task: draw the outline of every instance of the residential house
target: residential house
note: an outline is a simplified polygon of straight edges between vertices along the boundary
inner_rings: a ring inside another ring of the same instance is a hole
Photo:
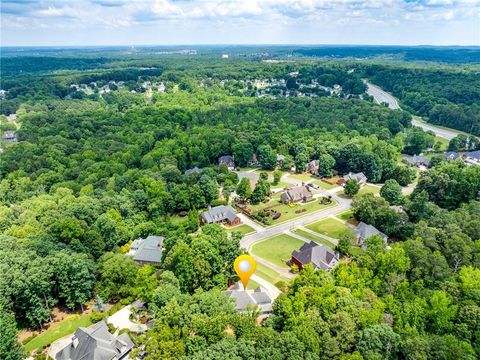
[[[16,133],[15,131],[4,131],[3,140],[7,142],[17,142],[17,138]]]
[[[444,156],[445,160],[450,161],[456,160],[456,159],[460,158],[460,154],[454,151],[446,151],[448,152],[444,152]]]
[[[318,175],[319,165],[319,160],[312,160],[311,162],[307,163],[307,171],[313,175],[317,176]]]
[[[234,159],[233,156],[227,155],[225,156],[221,156],[218,160],[219,165],[225,164],[229,170],[233,170],[235,167]]]
[[[277,166],[281,167],[285,159],[285,156],[280,154],[277,154],[276,162]]]
[[[354,173],[350,172],[342,178],[340,178],[337,182],[337,184],[343,186],[345,185],[347,181],[352,179],[357,181],[360,186],[362,186],[366,185],[367,181],[367,177],[365,176],[363,172],[358,173]]]
[[[147,264],[159,264],[161,261],[163,246],[164,236],[155,236],[151,235],[146,238],[147,239],[139,238],[132,242],[128,255],[131,255],[136,262],[142,265]]]
[[[304,268],[304,266],[308,264],[312,264],[315,270],[322,269],[326,271],[330,271],[333,267],[337,265],[339,261],[339,258],[337,253],[326,246],[320,245],[314,242],[310,242],[304,244],[299,250],[295,250],[292,252],[291,263],[297,265],[300,270]]]
[[[227,223],[231,225],[237,225],[241,223],[241,219],[231,205],[221,205],[213,208],[210,208],[206,211],[201,214],[200,217],[202,223],[212,224],[213,223]]]
[[[430,165],[430,160],[426,157],[420,154],[421,155],[408,156],[404,158],[404,162],[411,165],[415,166],[421,169],[424,168],[428,168]]]
[[[366,240],[375,235],[379,235],[384,241],[385,244],[387,244],[388,236],[377,229],[373,226],[369,224],[363,223],[365,222],[360,222],[354,231],[355,231],[357,238],[357,243],[364,249],[368,248],[367,247],[365,243]]]
[[[248,161],[248,165],[251,166],[258,165],[259,163],[258,159],[256,154],[253,154],[251,159]]]
[[[14,122],[17,120],[17,115],[15,114],[9,114],[8,116],[8,120]]]
[[[127,333],[119,335],[112,335],[109,331],[106,322],[103,320],[89,327],[80,327],[76,330],[69,343],[55,355],[55,360],[114,360],[127,359],[129,351],[135,346]]]
[[[280,197],[281,202],[285,204],[304,202],[307,202],[313,199],[313,195],[310,190],[308,186],[304,185],[301,186],[286,188],[283,192]]]
[[[268,294],[264,288],[258,287],[254,290],[245,290],[241,289],[239,283],[236,283],[233,288],[224,292],[227,297],[235,299],[235,303],[237,311],[242,312],[252,308],[258,307],[264,315],[271,313],[273,309],[272,304],[273,301]]]
[[[186,176],[188,176],[192,174],[201,174],[203,171],[203,169],[201,169],[195,166],[194,168],[191,168],[185,171],[184,174]]]
[[[480,165],[480,150],[475,151],[465,152],[463,156],[466,164],[475,165]]]

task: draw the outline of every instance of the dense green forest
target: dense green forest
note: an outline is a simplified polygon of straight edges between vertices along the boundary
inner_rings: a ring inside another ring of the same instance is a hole
[[[436,150],[436,136],[411,126],[411,113],[430,117],[430,121],[479,134],[477,78],[471,73],[362,63],[305,59],[275,63],[245,58],[225,61],[204,55],[197,58],[138,56],[111,54],[63,57],[49,54],[44,57],[2,57],[2,71],[1,130],[17,129],[18,143],[1,144],[0,169],[0,359],[22,359],[24,351],[17,341],[17,330],[40,329],[50,322],[54,306],[77,312],[97,297],[111,303],[127,303],[139,298],[147,303],[155,325],[134,341],[145,345],[146,359],[477,359],[480,353],[480,166],[466,166],[461,161],[447,162],[439,157],[432,168],[420,174],[417,185],[410,195],[401,194],[401,188],[414,183],[417,171],[399,161],[403,155]],[[255,308],[240,314],[222,293],[230,279],[235,278],[231,264],[240,253],[240,233],[229,234],[219,225],[201,225],[197,214],[211,205],[225,204],[240,182],[238,175],[217,163],[221,155],[234,155],[238,167],[245,167],[255,153],[263,170],[274,170],[277,154],[284,155],[283,171],[303,172],[308,161],[322,158],[325,174],[363,172],[370,183],[384,184],[379,196],[358,195],[351,202],[355,219],[372,224],[392,238],[388,248],[376,237],[370,238],[368,250],[354,254],[348,241],[338,248],[345,257],[331,273],[306,267],[292,282],[281,284],[282,294],[275,300],[273,313],[259,325]],[[123,253],[130,240],[158,233],[165,238],[161,265],[141,267]],[[367,77],[399,97],[408,111],[394,111],[372,102],[361,79]],[[283,79],[274,96],[261,96],[249,80]],[[467,119],[455,116],[457,123],[433,119],[442,107],[457,108]],[[203,172],[184,176],[184,171],[197,165]],[[319,83],[318,92],[307,93],[307,85]],[[4,115],[17,114],[14,126]],[[395,211],[390,205],[402,205],[402,212]],[[337,84],[341,90],[329,91]]]
[[[480,135],[480,79],[477,68],[462,70],[450,68],[421,67],[417,68],[410,68],[375,66],[366,71],[371,76],[371,80],[400,99],[403,105],[417,115],[428,118],[428,122],[464,131],[476,135]]]

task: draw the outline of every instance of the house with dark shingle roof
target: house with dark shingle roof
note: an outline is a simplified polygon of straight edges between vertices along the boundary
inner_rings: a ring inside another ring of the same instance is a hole
[[[357,236],[357,241],[360,246],[364,249],[368,248],[367,247],[365,243],[367,239],[376,235],[378,235],[383,239],[385,244],[387,244],[388,236],[371,225],[363,222],[360,222],[358,225],[354,230]]]
[[[264,315],[271,313],[273,309],[272,304],[272,300],[266,291],[266,290],[261,287],[258,287],[254,290],[246,290],[240,289],[239,283],[236,283],[233,288],[224,292],[224,294],[228,297],[235,299],[235,304],[237,311],[242,312],[248,309],[257,307],[261,310]]]
[[[348,180],[356,180],[360,186],[364,186],[367,182],[367,178],[364,174],[363,172],[355,173],[349,172],[349,173],[338,180],[337,183],[339,185],[344,186]]]
[[[479,165],[480,163],[480,150],[475,151],[465,152],[463,155],[464,158],[466,163],[468,164],[475,165]]]
[[[308,163],[307,164],[307,171],[313,175],[317,176],[318,175],[319,165],[319,160],[313,160]]]
[[[412,156],[408,156],[404,158],[404,162],[406,162],[406,163],[420,168],[425,167],[423,168],[428,168],[430,165],[430,161],[426,156],[422,155],[416,155]]]
[[[329,272],[332,268],[338,264],[339,260],[338,254],[334,251],[327,247],[316,243],[312,241],[313,242],[305,243],[299,250],[295,250],[292,252],[291,263],[297,265],[300,270],[304,268],[304,266],[308,264],[312,264],[315,270],[322,269]]]
[[[310,190],[308,186],[304,185],[300,186],[287,188],[283,191],[280,197],[281,202],[285,204],[304,202],[307,202],[313,199],[313,195]]]
[[[202,223],[212,224],[213,223],[222,223],[226,222],[231,225],[237,225],[241,223],[241,220],[237,213],[232,206],[228,205],[220,205],[213,208],[208,207],[210,208],[199,216]]]
[[[147,264],[159,264],[161,261],[163,246],[164,236],[157,236],[149,235],[146,239],[140,238],[134,240],[131,245],[128,255],[131,255],[136,262],[142,265]]]
[[[201,169],[195,166],[194,168],[189,169],[184,172],[184,175],[187,176],[191,175],[192,174],[201,174],[203,171],[203,169]]]
[[[460,158],[460,154],[458,152],[452,151],[446,151],[448,152],[444,152],[444,156],[445,160],[450,161],[456,160],[456,159]]]
[[[115,360],[126,359],[130,350],[135,346],[127,333],[116,336],[111,334],[108,330],[107,325],[105,321],[101,321],[87,328],[79,327],[75,332],[70,343],[59,351],[55,356],[55,360]]]
[[[4,141],[9,142],[17,142],[17,138],[16,133],[15,131],[4,131],[3,138]]]
[[[227,155],[225,156],[223,156],[219,157],[218,161],[219,165],[225,164],[229,170],[233,170],[235,168],[235,164],[233,156]]]

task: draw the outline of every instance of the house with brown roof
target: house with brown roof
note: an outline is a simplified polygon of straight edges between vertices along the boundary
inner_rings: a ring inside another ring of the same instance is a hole
[[[225,164],[229,170],[233,170],[235,168],[235,164],[233,156],[227,155],[219,157],[218,161],[219,165]]]
[[[313,195],[310,190],[308,186],[303,185],[301,186],[286,188],[283,192],[280,197],[281,202],[285,204],[307,202],[313,199]]]
[[[299,250],[295,250],[292,252],[291,263],[297,265],[300,270],[304,268],[304,266],[308,264],[312,264],[315,270],[322,269],[329,272],[332,268],[338,264],[339,260],[338,254],[334,251],[327,247],[316,243],[312,241],[313,242],[305,243]]]

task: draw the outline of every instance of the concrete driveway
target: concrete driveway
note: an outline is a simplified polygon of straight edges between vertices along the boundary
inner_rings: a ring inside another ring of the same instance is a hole
[[[143,324],[133,323],[129,318],[132,311],[132,305],[128,305],[123,308],[109,317],[108,316],[107,323],[110,323],[118,329],[128,329],[133,332],[145,332],[147,329],[147,325]]]

